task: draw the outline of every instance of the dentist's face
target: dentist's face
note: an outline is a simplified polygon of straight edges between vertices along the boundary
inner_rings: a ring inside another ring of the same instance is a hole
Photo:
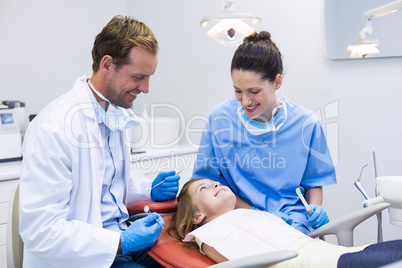
[[[273,82],[261,79],[260,74],[252,71],[237,70],[233,70],[232,75],[233,85],[236,97],[245,111],[247,116],[252,119],[263,122],[269,122],[272,116],[272,111],[277,105],[275,91],[280,88],[282,81],[282,77],[279,73]]]
[[[236,202],[236,198],[233,192],[227,187],[222,185],[218,182],[207,179],[203,179],[195,182],[191,184],[189,188],[189,192],[192,197],[193,204],[197,209],[203,219],[206,219],[204,223],[209,221],[225,213],[234,209]]]
[[[143,93],[149,93],[149,84],[150,76],[153,75],[156,69],[158,61],[158,56],[142,47],[138,46],[131,49],[131,51],[129,55],[130,63],[125,65],[118,69],[116,69],[116,65],[112,64],[111,69],[106,82],[105,97],[114,105],[126,108],[131,108],[138,94]]]

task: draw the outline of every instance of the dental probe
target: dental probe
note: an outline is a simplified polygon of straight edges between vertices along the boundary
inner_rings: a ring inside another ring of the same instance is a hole
[[[152,189],[162,184],[165,180],[162,181],[155,185],[150,189]],[[177,175],[184,171],[184,168],[182,169],[178,172],[177,171],[175,175]]]
[[[144,212],[147,213],[151,213],[150,209],[148,205],[147,205],[145,206],[144,207]],[[158,221],[160,220],[156,219],[157,223],[163,228],[161,229],[164,229],[164,225],[163,227],[162,224]]]

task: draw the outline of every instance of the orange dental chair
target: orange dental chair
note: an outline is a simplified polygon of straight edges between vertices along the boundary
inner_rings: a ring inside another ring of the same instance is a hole
[[[252,260],[249,258],[243,258],[224,262],[217,264],[206,256],[201,253],[197,250],[191,249],[184,246],[181,241],[176,239],[169,235],[166,231],[171,222],[172,217],[177,208],[178,203],[176,199],[173,199],[168,201],[162,202],[143,201],[127,206],[128,211],[130,216],[130,220],[135,220],[148,214],[144,212],[144,206],[150,206],[148,211],[157,212],[161,215],[165,222],[165,227],[153,247],[147,250],[148,254],[159,263],[165,267],[172,268],[197,268],[212,267],[216,268],[255,267],[266,267],[288,259],[296,257],[298,253],[294,251],[286,250],[257,255],[253,256]]]
[[[299,254],[294,251],[287,250],[257,255],[250,258],[245,258],[224,262],[217,264],[206,256],[195,250],[185,247],[180,240],[175,239],[165,232],[170,224],[172,217],[176,210],[178,203],[176,199],[163,202],[159,202],[145,201],[132,204],[127,207],[130,216],[130,220],[134,220],[148,214],[144,212],[144,206],[149,206],[149,211],[156,212],[162,216],[165,222],[165,228],[160,235],[153,247],[147,250],[147,253],[159,263],[165,267],[172,268],[197,268],[212,267],[216,268],[255,267],[266,267],[295,257]],[[334,234],[338,240],[338,244],[345,246],[353,246],[353,231],[356,226],[368,218],[389,207],[389,203],[382,203],[367,207],[337,219],[317,229],[310,234],[311,237],[319,237],[323,240],[325,235]]]

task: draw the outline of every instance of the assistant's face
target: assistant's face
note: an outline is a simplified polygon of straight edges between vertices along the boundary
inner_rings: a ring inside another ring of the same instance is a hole
[[[195,182],[191,184],[189,188],[189,192],[192,197],[193,205],[197,208],[200,213],[208,219],[208,221],[234,209],[236,202],[236,198],[233,192],[227,186],[223,186],[218,182],[207,179],[203,179]]]
[[[122,66],[120,69],[116,69],[116,65],[113,64],[112,69],[107,79],[105,91],[105,97],[114,105],[126,108],[131,108],[138,94],[143,93],[149,93],[149,84],[150,76],[155,73],[158,61],[157,55],[142,47],[133,47],[129,55],[130,63]]]
[[[261,79],[260,74],[253,71],[233,70],[232,75],[233,85],[236,97],[245,111],[247,116],[250,118],[258,121],[267,122],[272,118],[272,111],[277,105],[275,91],[280,88],[282,80],[282,76],[278,74],[275,81],[273,82]]]

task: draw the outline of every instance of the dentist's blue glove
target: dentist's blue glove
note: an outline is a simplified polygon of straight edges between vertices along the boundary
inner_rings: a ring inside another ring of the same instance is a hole
[[[270,211],[268,212],[280,218],[286,222],[287,224],[291,225],[293,222],[293,220],[286,214],[282,212],[278,211]]]
[[[151,197],[152,201],[164,201],[169,200],[175,198],[178,192],[179,186],[179,182],[180,176],[178,175],[174,175],[177,173],[174,171],[170,171],[168,172],[163,172],[159,173],[155,180],[154,180],[152,184]]]
[[[308,219],[308,223],[315,229],[316,229],[321,226],[326,224],[330,221],[329,220],[327,213],[322,206],[318,206],[309,204],[309,205],[312,209],[311,213],[310,211],[310,216]]]
[[[162,230],[161,224],[163,227],[165,223],[160,215],[156,213],[153,213],[143,218],[137,220],[132,223],[125,231],[120,234],[121,247],[123,255],[131,252],[135,252],[147,249],[154,245],[155,242]]]

